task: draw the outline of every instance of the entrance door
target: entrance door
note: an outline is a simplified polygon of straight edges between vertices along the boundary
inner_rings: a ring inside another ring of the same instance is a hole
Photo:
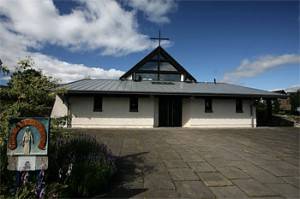
[[[163,96],[159,98],[159,126],[162,127],[181,127],[182,125],[182,100],[180,97],[168,96]]]

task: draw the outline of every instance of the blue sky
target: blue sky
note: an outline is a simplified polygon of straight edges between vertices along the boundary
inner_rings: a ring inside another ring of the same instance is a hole
[[[97,1],[89,3],[64,1],[48,2],[43,5],[37,2],[27,1],[27,5],[18,2],[18,6],[12,5],[6,1],[0,1],[0,15],[2,19],[0,23],[0,31],[6,33],[0,39],[19,41],[12,45],[7,43],[5,53],[0,54],[3,63],[12,66],[16,60],[28,55],[32,57],[42,71],[64,81],[71,81],[88,76],[94,78],[116,78],[135,64],[154,48],[156,44],[148,37],[157,36],[159,28],[164,35],[170,38],[171,42],[164,46],[168,52],[200,81],[212,81],[214,77],[219,81],[224,81],[267,90],[289,87],[300,84],[299,61],[299,3],[295,1],[179,1],[154,1],[146,0],[140,1],[130,0],[128,1],[117,1],[113,4]],[[44,11],[34,15],[25,13],[22,19],[15,16],[29,4],[32,12]],[[95,24],[85,25],[94,20]],[[84,20],[79,17],[86,14]],[[74,14],[74,10],[82,11]],[[100,7],[106,7],[109,12]],[[36,20],[37,16],[43,20]],[[66,19],[69,14],[71,19]],[[9,23],[9,19],[15,23]],[[5,82],[2,77],[1,83]],[[57,20],[48,19],[53,18]]]

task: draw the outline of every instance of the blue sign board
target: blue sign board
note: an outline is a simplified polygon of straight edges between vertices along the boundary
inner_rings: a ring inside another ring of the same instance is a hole
[[[47,155],[48,148],[49,122],[50,124],[49,118],[19,118],[15,119],[12,119],[10,123],[10,132],[8,140],[8,144],[7,155],[13,156],[15,155],[20,156],[25,155],[23,156],[28,156]]]

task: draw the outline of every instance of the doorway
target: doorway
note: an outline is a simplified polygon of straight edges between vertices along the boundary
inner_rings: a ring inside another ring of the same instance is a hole
[[[181,97],[171,96],[163,96],[159,97],[159,127],[181,127],[182,125],[182,99]]]

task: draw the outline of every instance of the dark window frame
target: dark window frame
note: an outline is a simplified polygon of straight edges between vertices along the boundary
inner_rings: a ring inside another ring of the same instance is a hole
[[[151,79],[151,81],[171,81],[180,82],[181,80],[181,75],[183,74],[173,71],[160,71],[160,73],[153,71],[146,71],[142,70],[133,73],[133,80],[139,81],[141,80],[145,80],[145,78],[141,77],[145,74],[146,76],[147,74],[152,75],[154,75],[154,78]],[[167,75],[173,76],[169,78],[174,78],[176,79],[172,80],[167,80],[163,79],[164,76],[168,76]],[[158,74],[160,74],[159,79],[156,78],[158,78]],[[175,74],[177,76],[179,76],[176,78],[175,78]]]
[[[132,112],[138,112],[139,106],[139,100],[137,96],[131,96],[129,99],[129,111]]]
[[[243,100],[239,98],[237,98],[236,101],[236,113],[243,113]]]
[[[212,98],[205,98],[204,102],[205,104],[205,113],[212,113],[213,111],[212,102]]]
[[[95,95],[93,99],[94,103],[93,101],[93,112],[102,112],[103,110],[103,96],[101,95]]]

